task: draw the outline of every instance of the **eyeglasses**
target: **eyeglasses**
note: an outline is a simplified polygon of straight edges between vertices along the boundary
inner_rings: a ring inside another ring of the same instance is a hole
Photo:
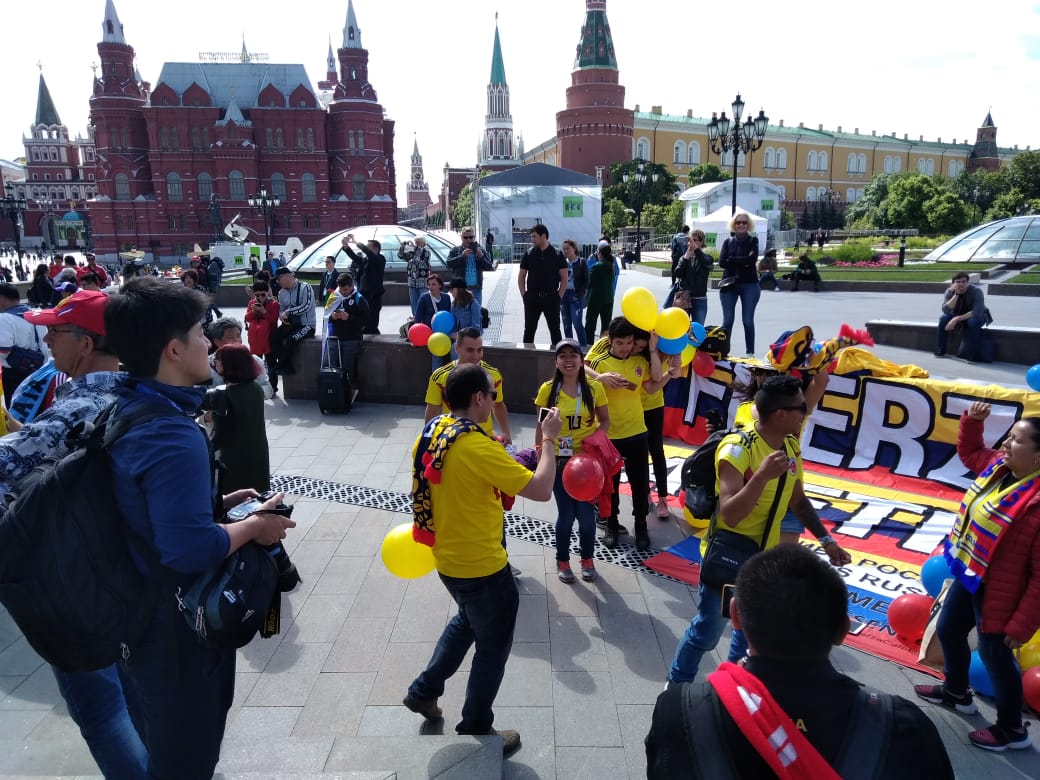
[[[783,407],[779,407],[780,410],[796,410],[801,412],[807,415],[808,409],[807,403],[803,401],[800,405],[787,406]]]
[[[490,397],[493,400],[496,396],[496,392],[493,390],[481,390],[479,392],[486,396]]]
[[[77,329],[73,327],[62,328],[58,327],[51,326],[47,326],[47,334],[49,335],[53,334],[68,333],[77,333]]]

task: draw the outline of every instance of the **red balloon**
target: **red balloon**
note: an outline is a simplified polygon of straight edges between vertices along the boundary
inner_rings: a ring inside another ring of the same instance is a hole
[[[709,354],[698,350],[693,360],[693,369],[695,374],[702,377],[710,376],[715,371],[715,361]]]
[[[1025,700],[1030,707],[1035,711],[1040,712],[1040,667],[1033,667],[1024,672],[1022,678],[1023,692]]]
[[[562,472],[562,482],[565,490],[573,498],[578,501],[586,502],[594,500],[600,495],[604,484],[605,476],[601,463],[593,456],[579,453],[569,459]]]
[[[933,601],[932,597],[922,594],[904,594],[895,599],[888,607],[888,623],[900,639],[910,644],[919,642],[922,638],[929,619]]]
[[[429,326],[422,323],[415,323],[408,329],[408,339],[411,344],[416,347],[423,347],[427,345],[429,339],[433,332]]]

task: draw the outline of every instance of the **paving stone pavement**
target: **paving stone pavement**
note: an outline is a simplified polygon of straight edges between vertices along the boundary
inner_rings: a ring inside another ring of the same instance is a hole
[[[409,682],[427,661],[440,630],[453,613],[450,599],[435,576],[407,582],[389,575],[379,559],[380,540],[391,526],[410,520],[404,495],[410,488],[410,448],[420,428],[422,407],[380,405],[361,399],[349,416],[322,416],[312,402],[272,401],[267,408],[272,470],[278,483],[294,490],[296,528],[285,543],[305,582],[284,600],[282,634],[240,650],[235,695],[217,776],[228,779],[263,778],[586,778],[646,776],[642,741],[673,650],[696,608],[693,589],[644,571],[634,550],[597,551],[600,580],[567,586],[556,580],[554,549],[537,541],[555,518],[554,504],[519,499],[510,517],[509,559],[520,568],[520,609],[513,649],[496,707],[496,726],[520,730],[524,747],[502,762],[498,739],[454,736],[468,673],[468,661],[449,683],[442,699],[444,726],[432,729],[399,703]],[[59,696],[51,672],[31,650],[6,613],[0,611],[0,777],[97,777],[97,770]],[[963,717],[927,704],[923,708],[938,725],[960,778],[1040,778],[1040,755],[1034,750],[992,755],[969,746],[966,734],[995,716],[991,702],[981,701],[981,716]],[[927,296],[877,296],[825,293],[812,297],[812,324],[825,334],[847,319],[851,299],[872,318],[890,306],[894,317],[929,317],[938,304]],[[913,698],[912,685],[930,678],[842,646],[832,654],[837,668],[881,690]],[[972,380],[1022,385],[1022,367],[1001,365],[976,367],[889,348],[881,356]],[[490,281],[495,301],[503,340],[517,340],[523,323],[513,266],[503,266]],[[769,340],[794,319],[810,320],[789,294],[763,294],[759,341]],[[533,445],[534,420],[529,409],[513,409],[512,426],[517,444]],[[682,538],[678,524],[649,520],[654,548],[666,547]],[[638,284],[656,289],[667,282],[626,270],[619,291]],[[395,323],[405,312],[390,306],[383,323]],[[709,310],[719,312],[716,295]],[[631,512],[624,498],[622,516]]]

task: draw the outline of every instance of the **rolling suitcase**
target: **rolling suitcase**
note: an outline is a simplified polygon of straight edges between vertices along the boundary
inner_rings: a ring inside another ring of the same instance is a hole
[[[350,378],[341,365],[341,354],[339,348],[339,338],[329,337],[323,341],[321,362],[317,378],[317,392],[319,409],[323,415],[330,412],[347,412],[351,411],[352,391]]]

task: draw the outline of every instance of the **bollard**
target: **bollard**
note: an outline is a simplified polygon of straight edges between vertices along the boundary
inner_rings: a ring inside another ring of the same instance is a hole
[[[900,240],[899,256],[898,261],[898,267],[902,268],[904,264],[906,249],[906,237],[902,236]]]

